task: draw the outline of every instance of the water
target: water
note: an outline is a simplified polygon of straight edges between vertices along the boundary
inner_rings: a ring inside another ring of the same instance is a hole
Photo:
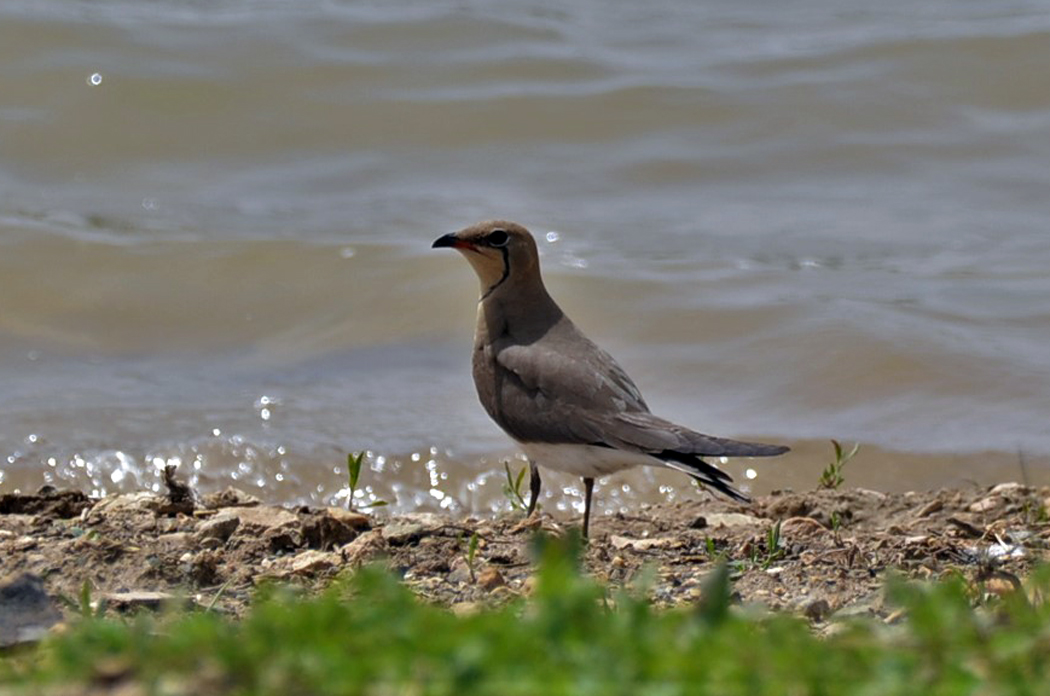
[[[846,480],[892,491],[1015,478],[1050,484],[1050,70],[1050,11],[1043,2],[847,4],[810,0],[779,13],[760,2],[569,3],[213,3],[44,0],[0,6],[0,409],[0,492],[49,482],[101,492],[160,486],[159,469],[172,462],[203,491],[234,484],[274,501],[344,502],[346,452],[369,451],[359,502],[384,498],[396,509],[434,508],[479,513],[504,505],[502,459],[520,468],[514,449],[477,405],[468,371],[477,282],[462,258],[428,248],[434,238],[480,219],[501,216],[527,224],[538,234],[548,286],[571,316],[629,370],[655,411],[709,433],[791,443],[797,451],[777,461],[729,462],[728,469],[754,491],[811,486],[830,455],[829,437],[863,444]],[[606,511],[695,493],[675,474],[634,473],[610,478],[599,491]],[[548,508],[579,507],[578,481],[551,475]]]

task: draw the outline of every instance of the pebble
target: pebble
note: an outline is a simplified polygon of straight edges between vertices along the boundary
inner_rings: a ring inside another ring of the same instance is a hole
[[[0,581],[0,647],[5,648],[21,644],[36,642],[43,638],[51,628],[60,622],[61,616],[44,589],[44,582],[39,576],[27,573],[9,576]]]
[[[186,599],[170,593],[159,591],[134,590],[130,591],[103,593],[101,597],[106,604],[120,611],[133,611],[137,609],[147,609],[154,610],[159,609],[162,605],[175,602],[186,603]]]
[[[204,540],[217,540],[220,542],[225,543],[240,525],[241,521],[239,517],[231,511],[227,510],[217,514],[203,522],[199,524],[196,534],[199,539]]]
[[[817,622],[825,620],[831,613],[831,607],[828,601],[823,598],[806,598],[801,605],[802,613],[811,621]]]
[[[361,534],[357,538],[341,547],[339,552],[346,564],[356,565],[382,551],[387,547],[382,533],[373,530]]]
[[[273,529],[299,526],[298,516],[285,508],[266,506],[264,507],[246,507],[224,508],[208,523],[214,523],[215,519],[225,514],[233,515],[238,521],[237,530],[238,535],[253,535]]]
[[[683,545],[682,539],[676,536],[670,537],[660,537],[640,539],[634,539],[617,535],[612,535],[609,540],[611,545],[617,549],[630,549],[638,551],[642,551],[655,548],[677,548]]]
[[[435,534],[446,526],[447,519],[432,513],[409,513],[401,516],[398,520],[389,523],[382,528],[383,538],[390,544],[394,546],[401,546],[416,542],[425,536]]]
[[[917,517],[926,517],[943,509],[943,502],[939,500],[933,500],[922,507],[916,514]]]
[[[763,520],[755,516],[739,513],[716,513],[706,515],[706,521],[708,526],[712,528],[742,526],[760,526],[764,524],[768,524],[770,520]]]
[[[498,587],[504,586],[506,582],[503,576],[498,569],[489,567],[481,571],[477,576],[477,584],[483,589],[490,592]]]
[[[88,518],[118,514],[146,514],[155,515],[165,501],[151,492],[133,492],[107,497],[100,500],[88,511]]]
[[[342,561],[342,557],[339,553],[318,551],[310,549],[302,552],[291,558],[291,570],[294,574],[303,575],[315,575],[329,571],[339,566]]]
[[[967,508],[970,512],[986,512],[994,509],[1002,505],[1004,501],[999,495],[991,495],[973,503]]]
[[[325,510],[330,517],[338,523],[356,530],[366,530],[371,528],[371,518],[367,515],[357,512],[335,507],[327,507]]]

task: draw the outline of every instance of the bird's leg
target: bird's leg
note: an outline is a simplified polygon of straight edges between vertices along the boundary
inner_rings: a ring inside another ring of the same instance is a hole
[[[583,526],[583,537],[586,541],[589,535],[589,522],[590,512],[594,482],[594,478],[583,477],[583,481],[585,488],[585,506]]]
[[[538,502],[541,485],[541,480],[539,470],[537,465],[531,461],[529,462],[530,470],[530,499],[527,511],[527,517],[531,517],[536,508]]]

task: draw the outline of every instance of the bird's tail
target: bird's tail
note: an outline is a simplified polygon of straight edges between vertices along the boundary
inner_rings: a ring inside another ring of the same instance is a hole
[[[750,498],[732,485],[732,479],[727,473],[708,463],[696,455],[670,451],[666,451],[654,456],[663,460],[667,466],[688,475],[701,484],[715,489],[733,500],[746,503],[751,502]]]

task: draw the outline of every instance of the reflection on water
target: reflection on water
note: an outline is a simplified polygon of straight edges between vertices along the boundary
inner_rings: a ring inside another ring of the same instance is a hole
[[[570,3],[381,5],[152,2],[15,1],[0,8],[0,491],[58,482],[98,492],[158,487],[160,467],[171,462],[202,491],[235,484],[273,500],[345,504],[345,453],[366,450],[372,470],[361,492],[409,508],[485,511],[502,505],[503,459],[515,453],[474,399],[468,364],[477,282],[461,260],[429,253],[431,239],[484,217],[516,218],[537,232],[550,289],[578,324],[625,365],[657,412],[709,433],[794,443],[797,452],[775,463],[728,462],[727,469],[756,490],[810,486],[825,463],[828,438],[865,443],[849,483],[892,489],[1046,476],[1050,451],[1050,282],[1046,222],[1050,217],[1050,15],[1040,3],[885,4],[860,11],[818,0],[776,14],[759,5]],[[637,472],[608,480],[599,496],[608,511],[693,492],[674,474]],[[548,507],[566,508],[578,500],[577,482],[552,475]]]
[[[4,489],[32,491],[42,485],[78,488],[96,495],[144,490],[164,491],[163,468],[176,465],[179,476],[201,494],[234,486],[270,502],[338,506],[346,506],[349,495],[346,454],[297,451],[286,446],[252,442],[239,435],[227,435],[216,429],[212,433],[182,444],[137,454],[120,451],[84,451],[63,459],[39,454],[47,443],[28,442],[7,459],[13,476]],[[403,454],[382,454],[366,449],[359,481],[354,493],[354,506],[378,514],[423,510],[467,514],[501,513],[516,509],[507,488],[518,475],[528,463],[510,448],[491,456],[464,459],[452,451],[434,448]],[[899,453],[864,447],[844,468],[847,486],[891,491],[981,485],[1008,480],[1050,486],[1045,462],[1038,468],[1018,454],[927,455]],[[794,441],[794,452],[774,460],[715,460],[749,494],[765,494],[778,489],[814,489],[824,467],[833,459],[831,444],[825,441]],[[606,514],[635,514],[647,504],[710,496],[677,471],[642,468],[599,479],[594,509]],[[580,479],[556,472],[543,471],[542,509],[562,516],[583,512],[583,492]],[[379,500],[384,506],[371,508]]]

